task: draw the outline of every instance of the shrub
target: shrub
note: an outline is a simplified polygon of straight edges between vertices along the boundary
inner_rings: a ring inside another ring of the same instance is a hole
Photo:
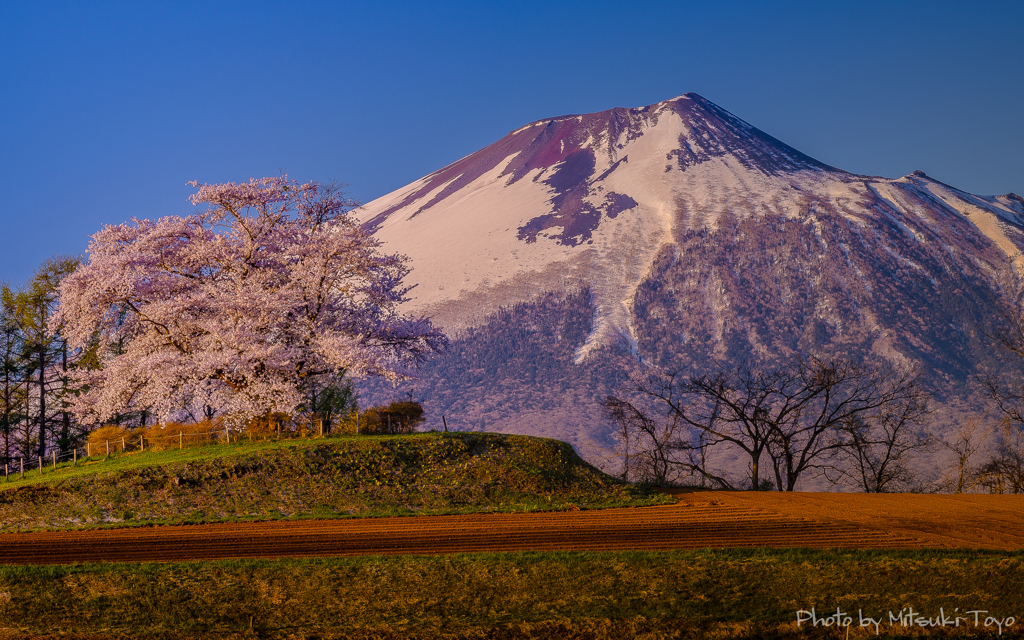
[[[181,423],[173,422],[154,425],[145,429],[146,448],[158,451],[183,447],[200,446],[214,442],[223,437],[224,427],[222,418],[216,418],[212,420],[207,419],[194,423]]]
[[[105,425],[96,429],[89,436],[88,441],[92,455],[102,455],[106,453],[108,443],[110,453],[122,451],[122,447],[128,449],[137,448],[139,436],[136,431],[116,425]]]
[[[360,415],[359,433],[369,435],[412,433],[416,431],[416,427],[424,421],[424,413],[421,403],[404,400],[403,402],[393,402],[389,405],[371,407]]]
[[[296,425],[292,417],[287,414],[280,412],[272,412],[252,419],[246,424],[245,432],[256,438],[261,439],[265,437],[277,437],[280,431],[281,437],[291,437],[296,432]]]
[[[331,433],[352,435],[357,433],[357,426],[359,432],[363,432],[362,425],[363,418],[361,416],[357,425],[357,411],[352,411],[344,415],[335,417],[335,422],[330,426]]]

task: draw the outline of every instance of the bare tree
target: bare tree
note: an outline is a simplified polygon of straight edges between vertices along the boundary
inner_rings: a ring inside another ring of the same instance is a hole
[[[976,484],[976,474],[971,464],[971,458],[980,450],[991,433],[990,429],[981,427],[981,420],[974,418],[969,418],[966,423],[956,434],[939,440],[939,444],[954,455],[953,467],[945,478],[944,483],[954,493],[961,494],[971,490]]]
[[[977,484],[987,489],[989,493],[1008,493],[1017,494],[1024,493],[1024,433],[1008,420],[1004,420],[1000,426],[998,437],[998,444],[996,450],[991,457],[980,465],[976,471]]]
[[[658,485],[675,484],[696,476],[702,486],[706,486],[708,479],[721,488],[732,488],[724,478],[710,478],[699,472],[706,465],[694,461],[701,460],[707,449],[695,445],[691,438],[692,432],[678,414],[670,411],[664,415],[655,417],[653,411],[643,411],[632,403],[609,395],[604,404],[606,414],[617,426],[623,479],[640,481]]]
[[[1024,366],[1024,282],[1014,274],[1003,287],[1003,295],[997,302],[1002,322],[998,329],[986,335],[1015,365],[1016,376],[1011,382],[992,375],[981,378],[1004,418],[996,454],[978,469],[978,482],[991,492],[1002,493],[1006,492],[1019,493],[1024,492],[1024,421],[1024,385],[1020,380],[1020,373]]]
[[[870,414],[853,416],[839,429],[838,435],[847,445],[840,450],[848,463],[839,469],[840,475],[854,480],[858,488],[869,494],[912,489],[916,476],[909,462],[912,454],[932,447],[932,438],[923,430],[924,419],[928,414],[929,394],[915,385],[900,397],[892,398]]]
[[[708,463],[708,450],[721,442],[733,443],[756,457],[763,451],[768,436],[754,430],[748,435],[756,440],[753,450],[742,436],[720,435],[714,429],[702,428],[704,424],[717,425],[721,416],[719,408],[712,403],[698,403],[703,398],[690,387],[695,378],[684,378],[674,373],[633,378],[628,393],[643,402],[631,402],[609,395],[604,404],[608,416],[619,428],[619,440],[624,452],[624,477],[641,479],[648,478],[678,481],[696,479],[700,485],[731,489],[737,488],[724,474],[713,470]],[[726,384],[724,375],[716,378],[706,377],[705,384]]]
[[[974,470],[974,483],[994,493],[1024,493],[1024,384],[1021,379],[1021,373],[1024,368],[1024,280],[1014,271],[1007,275],[1002,285],[1001,294],[996,300],[1000,323],[998,328],[986,335],[1012,365],[1010,372],[1006,372],[1000,377],[993,375],[982,376],[981,381],[986,386],[990,396],[1003,416],[999,429],[990,431],[984,435],[996,435],[998,439],[996,450],[990,458]],[[959,492],[964,486],[964,463],[960,461],[960,479],[957,485]],[[976,426],[968,423],[972,433]],[[964,441],[964,431],[959,441]],[[976,452],[981,442],[971,452]]]
[[[1019,366],[1024,363],[1024,287],[1018,279],[1012,277],[1003,283],[1001,296],[996,299],[996,308],[999,314],[1000,323],[998,328],[986,334],[990,341],[1006,356]],[[982,381],[1001,412],[1010,419],[1019,424],[1024,424],[1024,416],[1021,409],[1024,399],[1024,390],[1019,383],[1009,383],[992,375],[982,377]]]
[[[774,463],[778,487],[793,491],[800,475],[812,469],[824,472],[835,468],[835,455],[849,449],[848,442],[841,436],[849,425],[862,425],[861,433],[883,434],[897,426],[902,429],[917,422],[927,411],[928,395],[920,386],[918,373],[912,369],[855,363],[841,359],[824,359],[811,358],[797,362],[795,383],[778,397],[779,414],[772,424],[776,436],[769,448]],[[896,450],[891,450],[887,456],[874,451],[874,445],[883,444],[885,439],[876,435],[861,441],[864,462],[873,461],[884,478]],[[888,456],[889,464],[881,463]]]
[[[894,457],[904,457],[902,438],[897,437],[889,454],[876,453],[874,448],[883,438],[869,433],[900,432],[918,421],[927,409],[927,395],[922,391],[915,371],[853,363],[840,359],[811,358],[799,359],[791,366],[740,366],[736,370],[698,376],[652,375],[633,383],[632,392],[662,408],[666,418],[661,424],[629,403],[611,396],[605,407],[629,406],[630,412],[609,413],[622,427],[637,430],[661,426],[660,459],[673,461],[687,472],[713,481],[722,486],[731,486],[722,473],[709,467],[707,449],[725,446],[742,451],[750,461],[749,486],[761,490],[762,458],[767,454],[771,461],[777,487],[792,492],[801,476],[809,471],[833,468],[836,453],[851,446],[848,438],[842,436],[851,425],[868,425],[869,431],[859,428],[865,462],[877,463],[888,457],[881,474],[883,479],[892,471]],[[665,431],[671,423],[671,436]],[[637,457],[636,447],[629,455]]]

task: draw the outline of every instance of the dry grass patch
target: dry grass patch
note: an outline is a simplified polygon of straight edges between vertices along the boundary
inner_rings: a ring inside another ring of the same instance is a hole
[[[439,557],[405,556],[303,560],[130,564],[0,568],[0,591],[9,595],[0,605],[0,626],[20,629],[21,634],[53,633],[167,637],[365,638],[543,638],[845,637],[845,633],[795,626],[796,610],[814,607],[820,612],[837,608],[879,615],[909,607],[933,617],[941,606],[947,611],[983,608],[1003,618],[1024,612],[1024,555],[998,552],[839,552],[763,549],[738,551],[473,554]],[[927,637],[951,635],[949,630],[885,628],[883,633]],[[983,637],[985,629],[959,630],[959,636]],[[860,628],[851,630],[850,637],[870,637]]]

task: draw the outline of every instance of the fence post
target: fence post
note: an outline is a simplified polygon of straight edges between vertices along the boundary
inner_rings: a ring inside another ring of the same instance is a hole
[[[125,453],[126,451],[126,441],[124,437],[122,437],[122,453]]]
[[[5,482],[9,481],[8,480],[9,474],[9,464],[5,462]]]
[[[183,450],[183,434],[180,430],[179,433],[179,450]]]
[[[56,450],[54,449],[55,450],[51,450],[52,464],[53,471],[54,470],[56,470]]]
[[[39,474],[42,475],[43,469],[42,456],[38,456],[38,466]]]
[[[21,479],[24,479],[24,457],[20,458],[20,475]]]
[[[224,432],[225,438],[225,442],[230,445],[230,438],[228,428],[228,427],[225,423]]]
[[[144,440],[144,436],[140,436],[140,450],[144,452],[145,451]]]
[[[110,451],[109,448],[109,441],[105,441],[106,451],[106,458],[109,458]]]
[[[87,440],[87,458],[91,457],[91,442],[88,442]]]
[[[356,435],[359,435],[360,428],[359,421],[359,415],[357,411],[356,414]]]
[[[77,446],[73,451],[73,466],[77,466]]]

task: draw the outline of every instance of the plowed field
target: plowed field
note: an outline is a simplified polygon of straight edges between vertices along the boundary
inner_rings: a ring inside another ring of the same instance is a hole
[[[1024,496],[951,495],[679,492],[676,505],[669,506],[563,512],[244,523],[9,534],[0,535],[0,562],[14,564],[74,563],[88,561],[166,561],[221,558],[475,552],[479,551],[664,549],[759,546],[829,548],[959,548],[1024,549]]]

